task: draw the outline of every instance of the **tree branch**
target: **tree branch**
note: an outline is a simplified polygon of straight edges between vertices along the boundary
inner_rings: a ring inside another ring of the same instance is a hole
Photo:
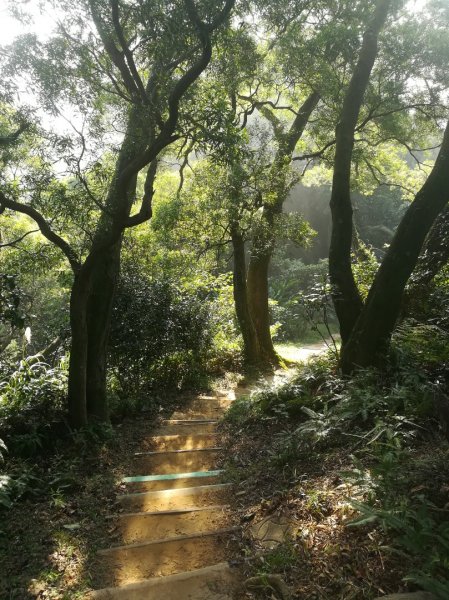
[[[376,174],[376,170],[382,178],[384,175],[379,168],[371,164],[368,159],[364,157],[363,160],[367,166],[373,178],[376,182],[379,187],[384,186],[391,187],[395,187],[403,190],[410,194],[415,195],[415,191],[401,184],[384,181]]]
[[[273,111],[268,108],[265,104],[257,104],[256,107],[263,116],[268,120],[272,127],[276,139],[278,140],[282,138],[285,134],[285,130],[280,119],[275,115]]]
[[[114,41],[105,28],[97,8],[95,0],[89,0],[89,4],[93,21],[106,51],[110,58],[113,64],[117,67],[121,74],[123,82],[128,92],[133,100],[137,102],[140,98],[140,91],[132,75],[124,58],[124,53],[117,48]]]
[[[20,242],[29,235],[39,232],[39,229],[35,229],[33,230],[27,231],[27,232],[18,238],[12,241],[3,243],[0,244],[0,248],[11,247],[15,246],[16,244]]]
[[[112,17],[115,30],[127,62],[129,70],[137,88],[144,102],[148,100],[145,88],[137,70],[134,60],[133,54],[129,47],[128,43],[125,38],[120,22],[119,9],[119,5],[118,0],[110,0],[110,2],[112,13]]]
[[[297,156],[292,158],[293,161],[298,161],[309,160],[314,158],[318,158],[322,157],[322,156],[326,150],[334,145],[335,145],[336,141],[335,138],[324,145],[320,150],[313,152]]]
[[[80,269],[81,265],[75,252],[68,242],[51,229],[50,225],[40,212],[30,206],[21,203],[6,197],[4,193],[0,190],[0,212],[3,212],[7,208],[11,210],[25,214],[34,220],[38,226],[43,236],[59,248],[64,254],[69,262],[72,269],[75,273]]]
[[[174,133],[178,122],[180,102],[185,93],[207,67],[211,59],[212,53],[212,46],[210,36],[212,25],[207,26],[200,19],[193,0],[184,0],[189,19],[195,27],[202,47],[201,55],[198,59],[181,77],[174,86],[168,98],[168,117],[164,123],[159,134],[152,144],[141,155],[131,162],[122,172],[121,177],[126,181],[132,173],[136,173],[156,158],[163,149],[178,138]],[[234,5],[235,0],[226,0],[225,6],[213,23],[213,30],[225,21]]]
[[[154,195],[154,189],[153,187],[156,176],[158,162],[156,159],[151,162],[146,176],[144,188],[144,192],[139,213],[130,216],[127,221],[126,226],[127,228],[136,226],[148,220],[152,217],[152,199]]]
[[[187,166],[191,166],[189,164],[189,155],[191,152],[193,148],[194,143],[195,142],[191,141],[186,150],[181,164],[180,166],[179,173],[180,179],[178,188],[177,192],[178,196],[181,192],[184,184],[184,171]]]

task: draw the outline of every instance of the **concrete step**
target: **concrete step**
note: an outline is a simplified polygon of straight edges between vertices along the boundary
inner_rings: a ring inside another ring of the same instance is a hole
[[[143,454],[135,457],[135,471],[137,475],[166,474],[171,474],[215,470],[219,453],[216,449],[202,449],[198,450],[191,450],[184,452],[162,452],[154,454]]]
[[[217,420],[165,420],[162,425],[158,429],[156,433],[156,437],[161,436],[179,435],[192,436],[212,434],[216,433]]]
[[[172,420],[193,419],[197,420],[204,419],[221,419],[230,405],[231,401],[226,398],[221,398],[202,396],[191,401],[188,406],[179,408],[170,418]]]
[[[215,421],[219,420],[223,417],[225,410],[218,408],[209,407],[207,410],[201,409],[201,408],[197,410],[193,408],[180,409],[172,414],[169,420],[171,421],[175,420],[176,421],[182,420],[183,421],[187,420],[204,421],[204,420]]]
[[[235,549],[235,543],[234,539],[236,528],[228,528],[216,531],[209,531],[196,535],[189,535],[173,537],[148,542],[144,542],[109,548],[98,552],[99,563],[99,573],[103,575],[106,585],[125,585],[154,577],[161,577],[213,565],[217,563],[230,559]]]
[[[192,400],[189,404],[189,408],[193,408],[195,410],[204,410],[206,411],[211,408],[215,409],[219,409],[223,412],[227,410],[232,402],[232,400],[226,396],[218,397],[214,396],[200,395]]]
[[[217,447],[217,436],[212,433],[205,433],[191,434],[185,433],[185,428],[182,434],[172,435],[157,435],[153,438],[149,449],[156,451],[187,450],[191,450],[214,447]]]
[[[217,564],[199,569],[159,578],[148,579],[137,583],[118,588],[107,588],[90,593],[89,600],[231,600],[233,591],[237,585],[238,579],[236,570],[230,568],[226,562]]]
[[[183,509],[175,511],[148,513],[119,514],[116,518],[117,530],[123,543],[128,544],[158,540],[165,538],[186,535],[200,534],[208,531],[224,529],[229,522],[230,516],[226,506],[217,506]]]
[[[166,489],[162,490],[128,494],[118,496],[117,500],[125,510],[129,512],[144,511],[160,511],[181,509],[187,506],[208,506],[226,502],[226,496],[232,488],[232,484],[215,484],[175,489]]]

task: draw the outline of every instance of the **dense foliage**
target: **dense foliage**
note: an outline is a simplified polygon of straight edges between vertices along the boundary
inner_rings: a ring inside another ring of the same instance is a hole
[[[215,318],[220,311],[220,281],[184,290],[171,279],[150,280],[141,274],[126,274],[121,277],[114,309],[113,329],[111,333],[110,354],[111,375],[119,386],[115,391],[122,399],[131,398],[140,403],[151,402],[151,393],[164,390],[178,390],[197,387],[206,384],[205,377],[215,371],[217,365],[221,369],[234,367],[230,339],[228,351],[225,347],[217,347],[222,328]]]

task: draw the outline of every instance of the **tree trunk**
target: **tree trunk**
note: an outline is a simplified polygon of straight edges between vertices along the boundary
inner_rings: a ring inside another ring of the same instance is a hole
[[[115,170],[115,175],[108,193],[105,209],[102,213],[96,229],[90,252],[75,278],[71,300],[71,322],[72,344],[70,363],[69,388],[68,400],[71,425],[76,428],[85,425],[90,417],[96,420],[107,421],[109,417],[106,390],[106,354],[113,300],[120,263],[121,239],[132,207],[137,181],[135,176],[123,180],[120,175],[145,146],[144,130],[141,125],[143,117],[135,108],[130,111],[126,134],[121,146]]]
[[[68,413],[70,426],[77,429],[87,425],[86,391],[87,369],[88,336],[87,319],[87,307],[89,292],[89,280],[82,268],[76,275],[72,288],[70,302],[70,321],[72,337],[71,341],[68,384]]]
[[[365,304],[347,344],[343,349],[341,360],[343,372],[350,373],[356,366],[365,367],[378,365],[384,358],[393,329],[399,315],[405,286],[416,265],[423,243],[435,220],[444,209],[449,200],[449,124],[448,122],[439,155],[432,171],[427,180],[408,209],[398,228],[387,253],[379,268]]]
[[[274,238],[262,235],[260,236],[255,236],[253,242],[247,276],[247,287],[248,305],[253,324],[255,328],[258,341],[260,348],[260,355],[263,363],[267,365],[279,365],[279,359],[274,348],[270,330],[269,294],[268,285],[268,274],[269,266],[274,246]],[[266,215],[265,220],[269,223],[273,223],[273,216]],[[274,225],[270,225],[271,229]]]
[[[415,285],[419,287],[427,287],[439,272],[449,261],[449,207],[447,206],[441,213],[432,227],[426,239],[415,270],[414,279],[416,274],[416,281]]]
[[[231,233],[233,249],[233,291],[235,307],[237,318],[243,339],[245,363],[250,366],[260,366],[263,361],[255,327],[251,315],[248,304],[246,277],[246,266],[244,242],[242,235],[237,226],[235,225],[231,227]]]
[[[282,212],[282,207],[290,189],[287,179],[287,171],[295,148],[303,133],[312,113],[320,101],[320,95],[314,91],[309,95],[300,108],[289,130],[285,132],[280,133],[277,125],[275,128],[278,145],[278,149],[271,168],[272,191],[274,198],[265,203],[261,217],[261,224],[254,236],[248,269],[247,280],[248,301],[251,314],[257,333],[262,355],[268,364],[279,365],[279,359],[274,348],[270,331],[270,320],[268,290],[268,271],[275,244],[275,233],[274,229],[276,216]],[[270,120],[276,120],[276,116],[270,115]]]
[[[106,384],[107,354],[107,345],[109,336],[113,303],[115,295],[120,265],[121,239],[110,251],[102,254],[97,260],[92,276],[92,287],[88,305],[88,344],[87,367],[86,396],[88,418],[101,421],[109,421],[109,415]]]
[[[340,327],[340,331],[343,347],[348,340],[353,327],[362,308],[362,303],[352,271],[351,261],[352,227],[353,212],[350,191],[351,167],[355,131],[361,107],[378,50],[378,36],[387,16],[390,6],[390,0],[378,0],[371,23],[364,35],[358,60],[344,99],[340,120],[336,128],[336,143],[332,191],[330,204],[332,219],[332,230],[329,254],[329,272],[332,289],[332,297]]]
[[[105,206],[101,206],[101,216],[96,228],[90,252],[82,265],[77,254],[63,238],[53,231],[43,215],[33,207],[8,198],[0,191],[0,211],[5,207],[26,214],[36,221],[43,235],[62,250],[72,267],[75,277],[71,295],[70,316],[72,335],[68,397],[69,417],[73,427],[81,427],[87,423],[87,384],[89,379],[89,407],[93,414],[102,418],[107,414],[105,388],[106,348],[113,295],[120,257],[120,241],[125,228],[145,222],[151,217],[151,203],[157,158],[164,149],[180,137],[175,132],[178,125],[181,100],[207,67],[212,57],[211,34],[226,21],[234,5],[234,0],[228,0],[210,24],[202,21],[193,2],[185,2],[186,19],[196,31],[197,41],[193,41],[193,48],[199,47],[192,62],[181,74],[159,80],[157,70],[155,76],[149,75],[145,86],[142,81],[122,31],[117,2],[111,9],[111,15],[104,20],[104,11],[98,11],[97,1],[91,0],[89,4],[91,15],[106,53],[120,72],[121,78],[117,85],[126,89],[126,96],[130,101],[126,131],[119,153]],[[130,218],[130,214],[138,173],[149,165],[140,211]],[[108,265],[107,274],[94,270],[102,268],[101,255],[111,252],[114,257]],[[5,145],[20,135],[20,131],[0,140]],[[160,107],[160,93],[167,94],[166,101]],[[117,36],[121,49],[117,47],[115,41]],[[92,281],[94,284],[93,293],[90,297]],[[160,130],[156,136],[156,122]],[[114,33],[109,29],[112,24]]]
[[[401,318],[411,317],[420,319],[427,312],[428,308],[427,304],[431,293],[435,286],[434,279],[444,266],[448,264],[449,260],[449,245],[447,241],[449,238],[449,207],[446,207],[436,220],[427,237],[420,255],[418,259],[417,264],[404,293],[401,310]]]

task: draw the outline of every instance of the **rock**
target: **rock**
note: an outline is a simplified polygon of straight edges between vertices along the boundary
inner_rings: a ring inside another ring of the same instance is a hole
[[[245,588],[249,591],[265,590],[269,589],[273,591],[280,600],[291,600],[292,596],[289,588],[279,575],[271,574],[267,574],[249,578],[245,582]]]
[[[291,529],[291,524],[289,520],[282,516],[273,516],[271,515],[266,517],[259,522],[252,525],[250,528],[251,533],[255,540],[259,541],[265,548],[273,548],[285,541],[289,534]]]

